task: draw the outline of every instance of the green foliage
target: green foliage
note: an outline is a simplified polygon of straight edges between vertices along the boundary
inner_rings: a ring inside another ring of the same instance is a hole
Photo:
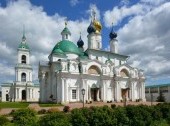
[[[130,105],[126,107],[127,115],[128,118],[129,116],[129,121],[130,125],[139,126],[150,125],[151,121],[152,121],[152,117],[150,112],[150,108],[147,106],[143,105],[135,106],[130,106]]]
[[[64,106],[62,104],[50,103],[39,103],[39,106],[42,107],[51,107]]]
[[[23,102],[0,102],[0,108],[24,108],[28,107],[29,103]]]
[[[166,120],[160,120],[158,121],[156,120],[152,122],[150,126],[169,126],[169,125]]]
[[[121,126],[128,125],[129,123],[129,118],[126,113],[126,109],[123,107],[117,107],[114,112],[115,113],[115,117],[117,120],[118,125]]]
[[[36,116],[36,112],[34,110],[28,109],[18,109],[20,110],[16,110],[13,114],[13,123],[17,125],[18,126],[35,126],[37,120]]]
[[[163,104],[159,104],[158,103],[157,108],[158,106],[162,114],[163,119],[170,119],[170,103],[165,103]]]
[[[70,119],[70,115],[59,112],[58,113],[54,113],[46,115],[40,118],[39,125],[42,126],[71,126]]]
[[[159,96],[158,96],[156,101],[159,102],[165,102],[166,101],[165,98],[164,94],[160,91]]]
[[[111,126],[116,124],[116,119],[114,118],[115,116],[112,109],[107,106],[102,106],[104,107],[92,107],[88,108],[76,109],[72,110],[71,114],[71,118],[72,124],[74,126],[102,126],[106,125],[107,126]]]
[[[125,107],[118,106],[118,107],[113,106],[112,108],[107,106],[99,107],[93,107],[95,106],[88,108],[74,109],[69,113],[59,112],[58,108],[53,108],[49,109],[50,114],[40,117],[40,118],[37,124],[36,114],[33,110],[27,109],[22,109],[13,111],[11,115],[13,116],[13,121],[15,125],[20,126],[51,126],[166,126],[170,125],[170,103],[164,103],[153,106],[139,105],[137,106],[129,105]],[[42,109],[40,112],[45,113],[46,111]],[[7,125],[12,123],[9,123],[5,126],[13,126],[11,125]],[[1,118],[0,121],[1,123]]]
[[[10,122],[6,117],[2,116],[0,116],[0,126],[5,126]]]
[[[90,126],[88,122],[90,116],[89,111],[90,113],[89,108],[83,108],[81,109],[73,109],[71,112],[71,122],[73,126]]]

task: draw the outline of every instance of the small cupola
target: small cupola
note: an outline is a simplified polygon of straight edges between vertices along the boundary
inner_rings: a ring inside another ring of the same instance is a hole
[[[65,27],[61,33],[62,37],[62,40],[70,40],[71,34],[70,30],[67,28],[67,22],[65,22]]]
[[[117,37],[117,33],[113,31],[113,22],[112,24],[112,29],[109,35],[109,36],[111,40],[116,38]]]
[[[77,40],[77,45],[79,48],[83,48],[84,44],[83,40],[81,38],[81,34],[80,32],[80,37],[78,41]]]
[[[29,47],[27,43],[26,42],[25,30],[24,28],[23,33],[22,40],[18,47],[18,49],[23,49],[26,50],[24,49],[29,50]]]
[[[94,25],[92,21],[91,22],[89,26],[88,25],[87,31],[89,34],[94,33],[95,33],[96,30]]]

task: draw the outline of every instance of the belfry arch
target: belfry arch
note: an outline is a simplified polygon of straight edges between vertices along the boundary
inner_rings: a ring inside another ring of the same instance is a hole
[[[129,77],[129,73],[126,69],[122,69],[120,72],[120,76],[123,77]]]
[[[93,65],[91,66],[90,66],[88,70],[88,74],[101,74],[101,71],[97,66]]]

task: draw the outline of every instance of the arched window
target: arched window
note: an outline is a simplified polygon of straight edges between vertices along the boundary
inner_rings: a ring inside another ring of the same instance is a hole
[[[127,70],[126,69],[122,69],[120,72],[121,77],[128,77],[129,75]]]
[[[21,80],[22,82],[26,82],[26,73],[22,73],[21,76]]]
[[[24,55],[22,55],[21,59],[21,63],[27,64],[26,63],[26,56]]]
[[[99,68],[98,67],[93,65],[94,66],[92,66],[88,69],[88,73],[91,74],[100,74],[101,73]]]
[[[68,39],[68,34],[66,34],[66,39]]]

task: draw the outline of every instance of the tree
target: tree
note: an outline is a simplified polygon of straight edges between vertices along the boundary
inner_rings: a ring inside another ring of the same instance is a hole
[[[160,91],[159,96],[158,96],[156,101],[159,102],[165,102],[165,100],[166,102],[165,97],[162,91]]]

